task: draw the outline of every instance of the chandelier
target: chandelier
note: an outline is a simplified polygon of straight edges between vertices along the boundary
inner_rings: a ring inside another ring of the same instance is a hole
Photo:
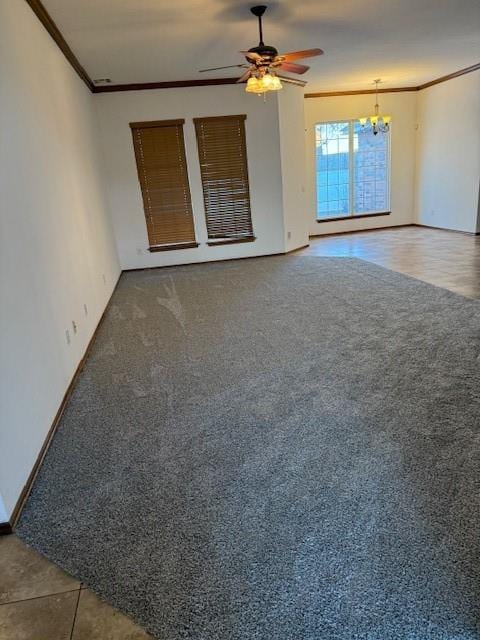
[[[253,75],[248,79],[245,90],[251,93],[264,94],[269,91],[276,91],[282,89],[282,84],[279,78],[271,70],[263,73],[259,70],[258,75]]]
[[[367,117],[360,117],[359,121],[362,127],[362,128],[366,128],[368,121],[372,129],[373,134],[376,135],[380,132],[381,133],[387,133],[390,128],[391,116],[383,115],[379,115],[378,92],[378,85],[381,81],[379,78],[373,81],[375,85],[376,103],[374,109],[374,115]]]

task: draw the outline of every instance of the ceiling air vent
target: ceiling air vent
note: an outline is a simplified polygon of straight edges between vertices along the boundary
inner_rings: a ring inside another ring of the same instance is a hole
[[[99,78],[93,80],[94,85],[102,85],[111,84],[111,82],[112,82],[110,78]]]

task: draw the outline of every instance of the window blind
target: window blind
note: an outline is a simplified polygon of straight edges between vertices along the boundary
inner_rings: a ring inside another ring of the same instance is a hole
[[[206,220],[209,244],[218,244],[222,242],[254,241],[251,214],[245,134],[245,115],[198,118],[194,118],[203,190]]]
[[[162,121],[130,123],[131,127],[139,180],[141,188],[150,248],[151,251],[186,248],[198,246],[196,242],[186,161],[183,131],[184,120],[166,120]]]

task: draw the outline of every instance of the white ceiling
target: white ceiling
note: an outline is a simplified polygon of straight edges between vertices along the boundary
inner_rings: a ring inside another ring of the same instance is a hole
[[[277,0],[270,2],[264,23],[264,40],[282,52],[315,47],[324,48],[325,56],[304,61],[312,67],[302,79],[308,80],[307,91],[347,90],[369,88],[373,79],[379,77],[385,82],[384,87],[416,85],[480,62],[480,1],[475,0]],[[92,79],[108,77],[115,83],[150,82],[236,76],[238,69],[199,74],[197,69],[243,62],[238,51],[258,44],[256,19],[248,11],[254,3],[241,0],[75,0],[42,0],[77,57]]]

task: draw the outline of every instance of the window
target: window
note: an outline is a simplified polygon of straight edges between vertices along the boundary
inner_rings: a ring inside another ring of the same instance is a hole
[[[155,251],[196,247],[192,209],[185,154],[183,131],[184,120],[169,120],[163,121],[131,123],[132,134],[139,180],[142,193],[150,250]]]
[[[363,129],[358,121],[340,121],[315,125],[316,179],[317,205],[317,220],[389,212],[389,183],[390,133],[374,135],[368,128]]]
[[[194,119],[203,189],[204,203],[209,245],[254,240],[251,215],[245,133],[245,115],[199,118]]]

